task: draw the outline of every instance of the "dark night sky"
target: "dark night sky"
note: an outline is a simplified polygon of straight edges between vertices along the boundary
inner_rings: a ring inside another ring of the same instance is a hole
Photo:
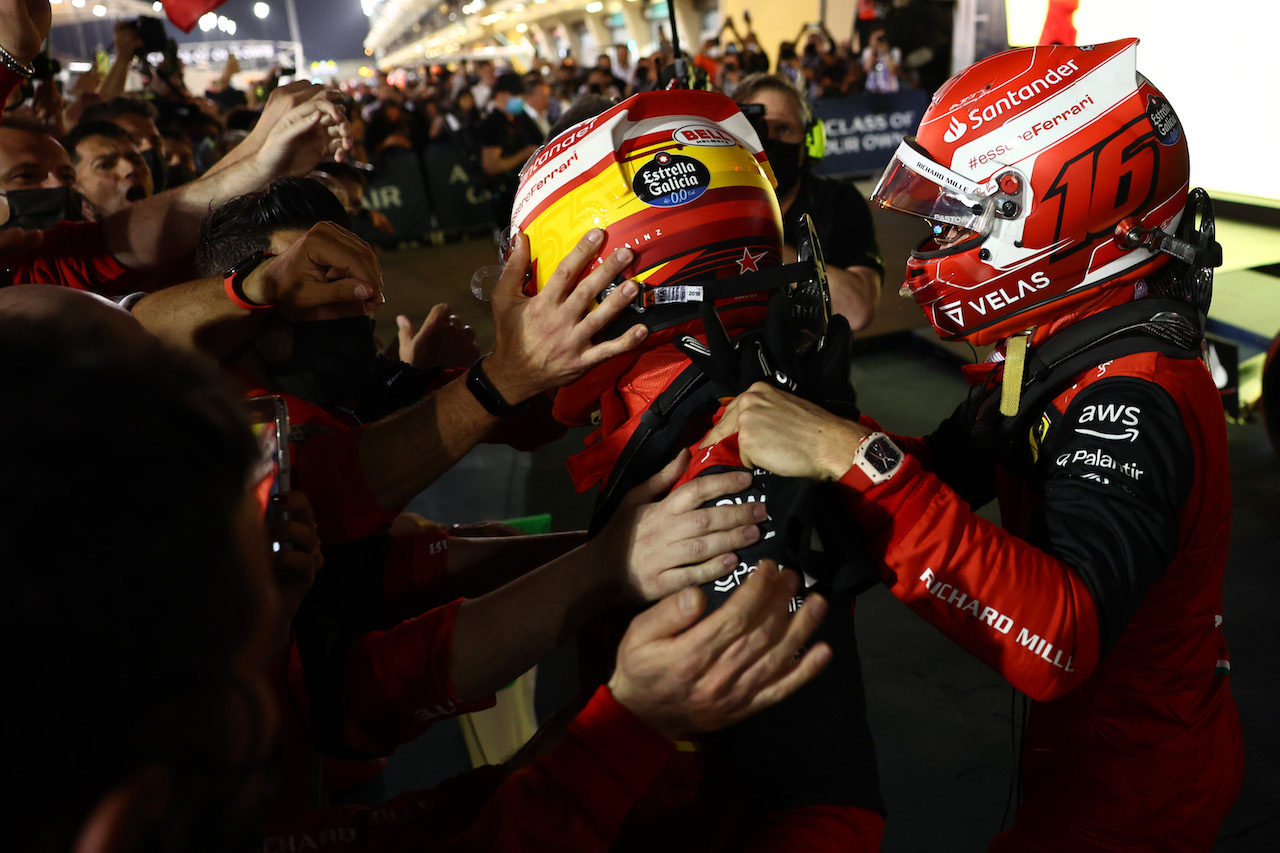
[[[363,41],[368,29],[368,20],[361,10],[360,0],[294,0],[304,51],[309,60],[334,59],[355,59],[363,56]],[[289,39],[285,0],[264,0],[272,7],[268,19],[260,20],[252,14],[253,0],[228,0],[216,11],[237,21],[237,37]],[[199,39],[201,31],[197,28],[179,41],[194,41]],[[210,36],[226,37],[215,30]]]
[[[308,61],[354,59],[363,57],[363,41],[368,29],[368,20],[361,10],[360,0],[294,0],[302,42]],[[168,24],[171,35],[181,43],[233,38],[286,40],[290,37],[284,0],[265,0],[272,9],[268,19],[260,20],[252,14],[253,0],[228,0],[215,11],[237,21],[237,36],[229,37],[216,30],[204,35],[197,27],[187,34]],[[94,21],[90,23],[55,28],[52,35],[55,48],[79,54],[79,45],[83,43],[89,51],[99,48],[110,50],[112,42],[112,23],[104,21]]]

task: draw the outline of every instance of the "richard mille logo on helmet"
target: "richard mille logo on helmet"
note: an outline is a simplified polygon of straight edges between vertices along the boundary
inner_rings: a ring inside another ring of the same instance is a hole
[[[701,196],[710,186],[710,174],[706,166],[694,158],[662,151],[637,171],[632,181],[632,188],[638,198],[646,204],[662,207],[672,207],[687,203]]]
[[[678,143],[702,147],[731,147],[737,145],[736,139],[730,134],[722,129],[706,125],[697,124],[683,126],[675,130],[672,135],[673,140]]]
[[[953,143],[959,140],[968,129],[967,125],[959,121],[956,117],[952,116],[950,126],[943,136],[943,139],[948,143]]]

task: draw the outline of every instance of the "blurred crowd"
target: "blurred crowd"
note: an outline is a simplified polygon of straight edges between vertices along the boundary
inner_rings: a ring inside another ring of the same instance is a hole
[[[664,36],[655,52],[639,56],[625,44],[605,46],[593,60],[535,58],[531,68],[519,71],[486,58],[420,67],[334,85],[325,96],[346,114],[351,148],[325,171],[352,218],[357,233],[375,242],[396,242],[391,221],[363,198],[384,152],[446,146],[464,169],[474,190],[492,199],[492,223],[500,230],[507,219],[519,169],[575,101],[588,96],[613,101],[668,85],[676,70],[674,47]],[[50,77],[39,79],[51,63],[38,62],[35,79],[11,93],[4,112],[8,126],[38,128],[63,144],[70,159],[82,207],[77,216],[96,220],[146,196],[193,181],[233,151],[255,128],[272,93],[296,71],[278,67],[257,78],[242,74],[234,55],[205,91],[190,91],[173,50],[157,66],[145,62],[144,34],[135,21],[115,24],[114,57],[105,75],[93,68],[63,86]],[[945,6],[914,1],[870,4],[848,39],[837,40],[823,23],[802,25],[795,37],[770,50],[754,30],[748,12],[740,23],[728,17],[718,33],[684,54],[687,83],[733,95],[746,77],[767,72],[790,82],[806,101],[938,85],[947,65]],[[125,91],[129,80],[141,80],[141,88]]]

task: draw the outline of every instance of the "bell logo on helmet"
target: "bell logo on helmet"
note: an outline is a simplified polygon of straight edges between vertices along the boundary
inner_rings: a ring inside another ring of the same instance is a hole
[[[681,144],[703,147],[731,147],[739,144],[733,136],[722,129],[704,125],[685,125],[675,130],[672,135],[674,141]]]
[[[967,125],[960,121],[952,115],[949,129],[944,133],[943,138],[947,143],[953,143],[959,140],[968,129]]]
[[[652,206],[673,207],[695,200],[707,190],[710,184],[710,172],[704,164],[690,157],[662,152],[636,172],[632,182],[632,189],[640,200]]]

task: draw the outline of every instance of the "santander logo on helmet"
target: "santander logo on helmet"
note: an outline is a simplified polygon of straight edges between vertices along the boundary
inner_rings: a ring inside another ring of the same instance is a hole
[[[1025,330],[1069,321],[1132,295],[1139,280],[1164,266],[1170,256],[1116,237],[1118,224],[1168,232],[1177,227],[1189,196],[1187,139],[1172,105],[1137,69],[1137,38],[1091,46],[1040,46],[1006,51],[980,61],[952,78],[939,90],[923,116],[916,137],[904,140],[871,197],[879,205],[931,221],[934,233],[910,253],[904,292],[912,295],[940,336],[984,345]]]
[[[967,125],[959,121],[956,117],[952,116],[950,126],[944,134],[944,140],[950,143],[958,141],[968,129]]]

